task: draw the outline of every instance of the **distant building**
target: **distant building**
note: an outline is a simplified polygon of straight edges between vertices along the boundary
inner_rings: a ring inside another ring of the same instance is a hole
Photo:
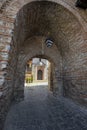
[[[48,61],[45,59],[38,58],[34,58],[28,62],[26,68],[26,75],[25,76],[26,82],[30,83],[28,82],[39,82],[39,81],[43,82],[48,81],[48,73],[49,63],[50,65],[49,61]]]

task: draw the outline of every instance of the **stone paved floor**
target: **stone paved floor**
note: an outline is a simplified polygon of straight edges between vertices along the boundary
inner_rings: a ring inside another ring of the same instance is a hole
[[[25,91],[25,100],[13,105],[10,110],[7,117],[5,124],[4,130],[87,130],[87,110],[78,106],[69,100],[64,98],[57,98],[53,97],[52,93],[48,91],[46,87],[39,86],[41,87],[34,87],[26,88]]]

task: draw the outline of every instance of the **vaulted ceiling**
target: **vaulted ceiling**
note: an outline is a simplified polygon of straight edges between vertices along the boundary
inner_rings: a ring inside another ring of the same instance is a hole
[[[27,39],[32,37],[35,36],[43,36],[52,38],[57,46],[58,46],[59,50],[64,49],[61,51],[65,53],[67,52],[71,49],[69,48],[70,44],[76,44],[79,42],[83,40],[82,33],[82,29],[79,23],[75,17],[66,9],[60,5],[57,4],[52,2],[44,2],[46,1],[40,2],[40,1],[38,2],[32,2],[26,5],[21,9],[17,15],[15,26],[15,34],[16,42],[17,40],[22,47],[23,45]]]

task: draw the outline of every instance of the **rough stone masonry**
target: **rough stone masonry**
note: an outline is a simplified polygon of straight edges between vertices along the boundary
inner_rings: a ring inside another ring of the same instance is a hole
[[[30,0],[1,0],[0,3],[0,129],[2,129],[5,118],[9,107],[12,100],[14,99],[18,100],[18,98],[23,98],[24,94],[24,88],[23,84],[24,82],[25,66],[27,61],[31,58],[36,56],[45,57],[53,63],[53,85],[54,83],[53,91],[54,95],[59,96],[64,96],[72,99],[81,103],[86,106],[87,102],[87,11],[79,8],[75,8],[75,0],[51,0],[50,2],[46,1],[38,1],[34,2]],[[49,49],[44,45],[45,50],[43,55],[41,52],[41,45],[49,36],[54,40],[54,44],[53,48]]]

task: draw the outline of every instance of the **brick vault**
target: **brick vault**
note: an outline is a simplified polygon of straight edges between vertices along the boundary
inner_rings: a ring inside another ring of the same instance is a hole
[[[0,8],[1,6],[0,13],[0,129],[2,128],[7,112],[11,102],[13,99],[17,100],[24,97],[24,81],[25,69],[27,61],[33,57],[43,57],[47,59],[52,62],[53,86],[53,93],[57,96],[65,96],[74,100],[77,100],[78,102],[86,104],[87,96],[87,75],[86,77],[87,71],[87,19],[87,14],[86,10],[80,9],[75,7],[75,0],[62,0],[42,1],[20,0],[4,0],[0,2]],[[48,48],[45,43],[46,38],[52,38],[54,45],[50,48]],[[42,45],[44,45],[44,52],[42,52]]]

